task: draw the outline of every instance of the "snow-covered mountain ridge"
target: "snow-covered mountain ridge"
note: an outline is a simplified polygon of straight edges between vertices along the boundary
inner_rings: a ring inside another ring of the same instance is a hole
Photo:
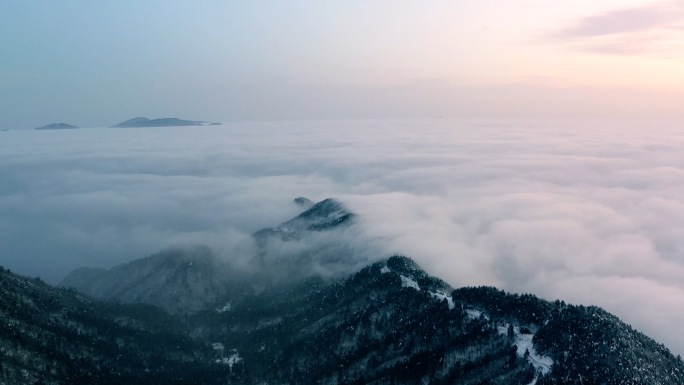
[[[442,281],[427,274],[408,258],[397,256],[373,264],[346,278],[332,283],[308,280],[279,293],[265,293],[231,305],[230,311],[208,311],[195,316],[204,321],[195,331],[205,339],[219,342],[236,351],[242,361],[234,370],[250,373],[258,367],[260,380],[269,384],[285,378],[296,383],[341,383],[522,384],[601,383],[680,384],[684,364],[664,347],[597,308],[567,305],[561,301],[549,302],[530,295],[508,294],[490,287],[452,289]]]

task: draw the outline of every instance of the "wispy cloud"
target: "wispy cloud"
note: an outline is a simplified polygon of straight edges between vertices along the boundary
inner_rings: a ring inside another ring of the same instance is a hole
[[[619,9],[585,17],[573,24],[551,34],[551,39],[556,42],[560,41],[575,49],[596,53],[616,55],[673,54],[673,51],[679,49],[681,54],[684,49],[679,43],[684,37],[684,8],[680,2],[668,2],[652,3],[638,7]]]
[[[584,37],[639,32],[664,26],[678,19],[677,15],[673,13],[674,8],[661,5],[651,5],[643,7],[617,10],[587,17],[581,20],[575,25],[560,32],[558,35],[562,37]]]

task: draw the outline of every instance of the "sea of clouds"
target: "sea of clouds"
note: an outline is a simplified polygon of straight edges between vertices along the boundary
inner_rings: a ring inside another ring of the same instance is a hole
[[[684,177],[684,135],[675,123],[614,121],[465,121],[437,120],[227,123],[222,126],[126,129],[100,128],[69,130],[0,132],[0,264],[17,272],[56,283],[70,270],[81,266],[108,267],[145,256],[174,245],[207,244],[227,258],[239,258],[237,244],[243,244],[254,231],[284,222],[302,210],[290,202],[299,195],[318,200],[335,196],[358,215],[357,232],[346,232],[352,250],[370,261],[399,253],[412,257],[431,274],[441,277],[453,286],[492,285],[510,291],[532,293],[550,300],[562,299],[570,303],[601,306],[680,354],[684,353]]]

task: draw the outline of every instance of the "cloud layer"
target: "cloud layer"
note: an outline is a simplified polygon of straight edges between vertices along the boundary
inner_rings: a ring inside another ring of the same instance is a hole
[[[55,131],[0,131],[0,264],[26,275],[39,275],[54,283],[70,270],[82,266],[105,267],[148,255],[171,245],[208,244],[229,258],[241,258],[236,248],[254,231],[277,224],[297,214],[298,208],[289,202],[298,195],[317,200],[332,196],[344,201],[357,214],[361,231],[345,233],[357,254],[379,259],[398,252],[415,258],[426,270],[456,286],[486,284],[517,292],[531,292],[546,299],[601,306],[670,347],[676,354],[684,353],[684,339],[679,330],[684,321],[684,159],[680,156],[684,142],[675,125],[662,122],[456,121],[447,120],[403,121],[375,121],[233,123],[218,127],[139,129],[90,129]]]

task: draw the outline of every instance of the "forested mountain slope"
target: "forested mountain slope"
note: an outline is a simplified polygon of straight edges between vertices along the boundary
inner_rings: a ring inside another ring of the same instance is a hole
[[[408,258],[397,256],[368,266],[358,272],[332,282],[311,277],[294,284],[237,298],[220,309],[210,308],[191,314],[171,315],[151,305],[99,302],[70,290],[53,288],[35,279],[24,278],[3,270],[0,274],[0,384],[29,383],[61,384],[97,383],[306,384],[682,384],[684,363],[667,349],[599,308],[568,305],[560,301],[548,302],[529,295],[508,294],[490,287],[452,289],[444,282],[427,274]]]
[[[189,384],[193,383],[212,384],[224,383],[228,374],[225,366],[214,363],[215,352],[204,342],[189,337],[184,326],[180,321],[157,308],[146,305],[120,305],[95,301],[73,291],[54,288],[38,280],[17,276],[2,268],[0,276],[0,385],[29,384]]]

